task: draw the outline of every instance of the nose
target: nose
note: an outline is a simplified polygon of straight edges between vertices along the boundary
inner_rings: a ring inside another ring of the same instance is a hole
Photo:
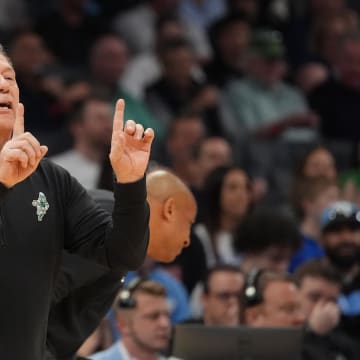
[[[0,92],[7,92],[9,88],[9,81],[2,75],[0,75]]]
[[[170,326],[170,318],[168,314],[163,314],[159,316],[159,325],[160,325],[164,328],[169,328]]]

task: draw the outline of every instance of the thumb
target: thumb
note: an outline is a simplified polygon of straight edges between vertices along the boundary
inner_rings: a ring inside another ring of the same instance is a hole
[[[44,145],[41,145],[40,148],[41,155],[40,160],[45,156],[48,151],[48,147]]]

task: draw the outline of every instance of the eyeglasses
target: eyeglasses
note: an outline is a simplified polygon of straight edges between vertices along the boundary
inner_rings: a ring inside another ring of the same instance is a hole
[[[211,294],[219,300],[224,301],[229,301],[231,298],[240,299],[241,295],[241,293],[240,291],[236,292],[226,291],[222,291],[224,292],[214,292]]]

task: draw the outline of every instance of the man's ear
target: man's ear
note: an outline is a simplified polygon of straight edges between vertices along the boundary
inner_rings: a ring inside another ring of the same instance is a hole
[[[167,221],[170,221],[173,217],[173,216],[175,209],[175,201],[173,197],[170,197],[164,201],[162,210],[163,216]]]

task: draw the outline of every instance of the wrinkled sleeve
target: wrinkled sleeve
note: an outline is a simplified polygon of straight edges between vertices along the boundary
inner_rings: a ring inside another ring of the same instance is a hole
[[[120,269],[135,270],[141,265],[146,255],[149,237],[148,223],[150,210],[146,198],[146,183],[145,178],[133,183],[114,185],[114,191],[115,203],[112,217],[97,205],[87,192],[75,179],[70,177],[69,189],[64,211],[65,230],[64,237],[64,247],[71,253],[76,253],[86,258],[94,259],[100,264],[112,269]]]

